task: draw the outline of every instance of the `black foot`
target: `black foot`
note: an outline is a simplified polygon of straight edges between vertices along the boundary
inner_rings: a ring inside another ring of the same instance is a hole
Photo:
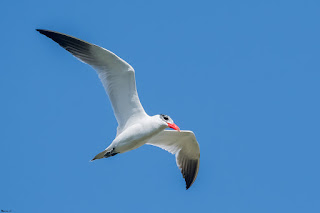
[[[114,151],[115,148],[114,148],[109,152],[108,152],[103,156],[106,158],[117,155],[119,153],[115,152]]]

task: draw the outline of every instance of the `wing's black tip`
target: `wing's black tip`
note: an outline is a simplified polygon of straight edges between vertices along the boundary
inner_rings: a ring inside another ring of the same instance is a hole
[[[68,51],[82,61],[86,63],[93,60],[92,59],[93,55],[92,57],[90,50],[91,46],[93,46],[92,44],[69,35],[49,30],[40,29],[36,29],[38,32],[46,36],[56,42],[62,47]]]
[[[42,34],[43,34],[47,31],[49,30],[39,29],[34,29],[37,31]]]
[[[186,186],[186,190],[188,190],[192,184],[193,183],[187,183]]]
[[[199,159],[196,159],[192,160],[188,160],[184,166],[183,170],[182,168],[182,173],[186,183],[186,190],[188,190],[191,186],[195,180],[197,176],[198,171]]]
[[[58,43],[59,43],[56,39],[56,38],[65,36],[69,36],[58,32],[57,32],[49,30],[39,29],[37,29],[35,30],[42,34],[50,38]],[[69,37],[71,37],[70,35]]]
[[[69,36],[58,32],[57,32],[49,30],[41,29],[37,29],[35,30],[42,34],[52,39],[55,37],[60,36],[58,35],[63,36]],[[71,37],[70,35],[69,37]]]

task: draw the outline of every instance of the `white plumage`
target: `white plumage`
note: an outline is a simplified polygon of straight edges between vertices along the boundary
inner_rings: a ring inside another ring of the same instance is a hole
[[[102,152],[95,156],[94,160],[109,157],[135,149],[145,144],[153,145],[168,151],[176,156],[177,165],[181,171],[186,182],[187,189],[192,185],[196,178],[198,173],[200,158],[200,153],[199,146],[192,131],[182,131],[177,127],[169,116],[160,114],[161,115],[150,116],[146,114],[141,104],[137,93],[134,70],[128,63],[110,51],[98,46],[59,32],[37,29],[40,33],[45,35],[53,40],[72,54],[81,61],[90,65],[96,70],[107,93],[110,99],[114,113],[118,123],[117,136],[107,148]],[[168,127],[177,130],[175,131],[164,130]]]

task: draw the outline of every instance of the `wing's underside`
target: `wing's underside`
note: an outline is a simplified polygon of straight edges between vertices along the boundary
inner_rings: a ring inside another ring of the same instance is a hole
[[[57,32],[37,29],[42,34],[50,38],[83,62],[89,64],[96,70],[109,97],[114,111],[115,116],[118,122],[118,135],[124,127],[134,122],[135,118],[140,118],[147,115],[146,114],[141,104],[137,93],[135,79],[134,69],[129,64],[113,53],[103,48],[71,36]]]
[[[197,142],[194,134],[190,131],[180,131],[182,132],[168,130],[164,130],[157,135],[150,139],[147,144],[153,145],[161,148],[173,154],[175,154],[176,158],[176,162],[186,182],[186,188],[188,189],[194,182],[197,176],[199,168],[200,158],[200,150],[198,142]]]

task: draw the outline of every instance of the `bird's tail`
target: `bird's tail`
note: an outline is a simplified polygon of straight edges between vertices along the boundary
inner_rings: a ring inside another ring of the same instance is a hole
[[[91,161],[93,161],[99,159],[104,158],[104,156],[107,152],[107,150],[105,150],[101,152],[94,157]]]
[[[118,153],[114,151],[114,148],[112,149],[111,150],[107,148],[107,149],[101,152],[94,157],[91,161],[92,161],[103,158],[107,158],[115,155],[118,154]]]

